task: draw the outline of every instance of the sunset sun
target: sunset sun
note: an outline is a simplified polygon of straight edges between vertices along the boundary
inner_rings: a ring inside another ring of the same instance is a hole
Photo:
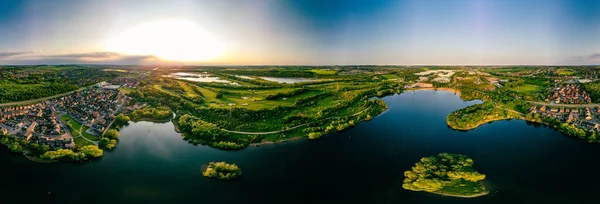
[[[144,23],[124,31],[124,32],[108,40],[106,47],[108,51],[131,55],[153,55],[163,60],[186,61],[208,61],[220,57],[224,51],[224,45],[215,38],[206,32],[199,26],[188,20],[182,19],[167,20]]]

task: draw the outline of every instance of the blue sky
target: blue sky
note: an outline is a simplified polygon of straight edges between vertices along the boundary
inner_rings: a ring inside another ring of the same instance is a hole
[[[135,0],[126,1],[112,0],[51,0],[47,1],[29,0],[0,0],[0,64],[82,63],[137,64],[162,63],[161,56],[137,55],[107,50],[105,45],[108,40],[139,24],[173,18],[189,20],[226,45],[225,53],[221,57],[206,61],[191,61],[184,64],[298,64],[303,65],[358,64],[439,65],[498,65],[531,64],[600,64],[600,1],[590,0],[364,0],[302,0],[298,1],[274,0],[147,1]]]

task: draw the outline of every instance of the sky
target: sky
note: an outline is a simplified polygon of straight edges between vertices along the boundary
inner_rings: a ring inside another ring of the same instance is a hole
[[[444,65],[575,65],[600,64],[600,1],[594,0],[359,0],[163,0],[144,0],[2,0],[0,4],[0,64],[179,64],[202,65]]]

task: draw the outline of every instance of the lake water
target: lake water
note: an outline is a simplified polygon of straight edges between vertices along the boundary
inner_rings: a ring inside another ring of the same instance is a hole
[[[566,137],[553,129],[516,120],[492,122],[469,132],[454,131],[446,126],[445,117],[451,111],[480,102],[464,102],[452,93],[436,91],[409,91],[403,94],[383,98],[390,106],[388,111],[343,133],[329,135],[317,141],[299,140],[280,144],[249,148],[239,151],[222,151],[203,146],[194,146],[182,140],[169,123],[136,122],[122,129],[120,143],[114,151],[106,153],[102,159],[81,164],[64,163],[42,164],[30,162],[21,156],[10,154],[7,148],[0,148],[0,174],[3,178],[0,193],[1,203],[15,203],[23,201],[58,203],[305,203],[524,203],[597,203],[600,179],[597,175],[600,170],[600,146]],[[436,155],[441,152],[465,154],[475,160],[475,169],[487,175],[487,185],[492,191],[489,195],[470,199],[447,197],[402,189],[403,171],[407,170],[422,157]],[[243,178],[231,182],[207,179],[201,175],[201,167],[211,161],[224,161],[236,163],[243,169]]]
[[[238,83],[232,82],[227,80],[223,80],[218,77],[214,77],[207,73],[195,73],[175,72],[177,73],[172,73],[169,75],[165,75],[165,77],[169,77],[179,79],[196,82],[209,82],[226,83],[236,85],[238,85]]]
[[[258,77],[265,80],[270,81],[281,83],[287,83],[289,84],[294,83],[307,82],[311,82],[316,81],[316,80],[304,78],[293,78],[275,77]]]

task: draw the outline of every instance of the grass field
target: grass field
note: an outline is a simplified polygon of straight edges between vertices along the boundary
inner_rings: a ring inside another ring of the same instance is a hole
[[[543,87],[531,84],[525,84],[520,86],[512,88],[509,90],[515,91],[521,93],[533,92],[541,90],[542,88]]]
[[[331,75],[336,74],[336,71],[335,70],[323,69],[311,69],[310,71],[317,74],[322,75]]]
[[[79,137],[80,138],[75,138],[74,141],[77,147],[81,147],[89,145],[93,145],[94,144],[88,141],[83,138]]]
[[[568,69],[559,69],[558,72],[559,75],[564,76],[570,76],[575,74],[576,73],[572,70]]]
[[[394,80],[399,78],[399,76],[391,74],[386,74],[388,75],[384,75],[380,76],[384,79],[389,80]]]
[[[79,131],[82,125],[76,120],[71,117],[71,116],[67,114],[63,114],[61,117],[62,120],[67,123],[70,124],[74,131]]]

